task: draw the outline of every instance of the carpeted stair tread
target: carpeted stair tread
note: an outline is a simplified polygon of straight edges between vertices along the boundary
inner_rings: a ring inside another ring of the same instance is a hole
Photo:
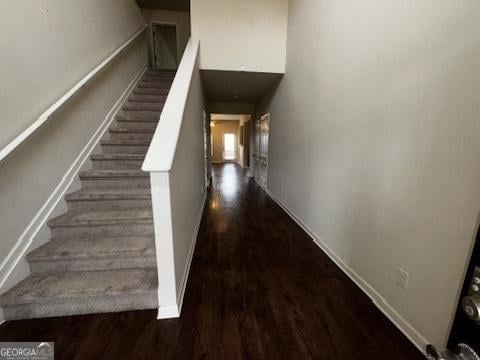
[[[146,112],[150,112],[159,113],[165,104],[162,102],[145,102],[129,101],[123,105],[122,108],[124,110],[131,111]]]
[[[133,90],[133,94],[136,95],[156,95],[167,96],[169,92],[169,88],[137,88]]]
[[[134,209],[136,210],[106,211],[101,211],[95,212],[91,211],[83,213],[72,213],[68,212],[52,219],[48,221],[48,226],[52,228],[55,227],[65,227],[88,226],[94,226],[109,225],[113,223],[118,223],[122,224],[134,222],[145,222],[147,223],[152,222],[152,212],[149,210]]]
[[[152,111],[148,111],[147,114],[143,114],[143,111],[140,115],[138,112],[133,111],[127,112],[129,111],[124,111],[124,112],[116,116],[117,123],[120,122],[158,122],[159,120],[160,113],[158,112],[159,113]]]
[[[92,237],[81,239],[74,239],[76,240],[61,238],[53,239],[30,253],[27,258],[30,263],[41,261],[50,261],[83,259],[112,258],[123,256],[134,257],[138,257],[142,256],[146,257],[155,256],[154,236],[121,236],[119,237]]]
[[[155,129],[145,128],[131,128],[123,127],[120,125],[113,125],[109,130],[110,133],[139,133],[150,134],[154,133]]]
[[[77,299],[107,298],[125,295],[125,294],[138,295],[149,293],[156,293],[157,281],[157,274],[155,269],[125,269],[121,270],[82,272],[68,272],[49,274],[36,274],[27,278],[15,286],[0,297],[0,303],[3,305],[10,305],[17,306],[23,304],[32,304],[39,305],[44,302],[51,302],[55,303],[74,298]]]
[[[167,97],[166,95],[158,95],[138,94],[133,94],[129,96],[129,101],[138,102],[144,102],[151,103],[153,102],[158,103],[164,103]]]
[[[93,154],[95,155],[91,155],[91,159],[94,160],[106,160],[104,161],[111,160],[123,160],[127,161],[138,160],[144,160],[145,156],[144,154]]]
[[[164,79],[156,80],[146,79],[148,80],[143,80],[137,84],[138,88],[146,88],[161,89],[165,89],[170,88],[172,81],[168,79]]]
[[[131,170],[127,169],[123,170],[109,170],[111,169],[101,170],[98,169],[94,170],[90,170],[84,171],[80,173],[80,178],[100,179],[109,178],[145,178],[149,177],[149,173],[143,171],[139,169]]]
[[[149,200],[151,197],[151,193],[149,189],[137,188],[100,188],[96,189],[82,189],[64,196],[67,201],[78,201],[101,200],[119,200],[138,199],[142,199]]]
[[[148,146],[150,143],[150,141],[144,140],[102,140],[100,145],[112,145],[131,146]]]

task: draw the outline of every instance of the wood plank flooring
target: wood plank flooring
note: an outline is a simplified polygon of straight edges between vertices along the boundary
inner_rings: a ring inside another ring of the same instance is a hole
[[[424,359],[420,352],[390,323],[370,301],[329,259],[313,242],[236,164],[214,165],[214,180],[201,226],[184,301],[181,319],[156,321],[156,311],[144,311],[7,322],[0,327],[0,341],[55,341],[55,359],[247,359],[398,360],[411,360]]]

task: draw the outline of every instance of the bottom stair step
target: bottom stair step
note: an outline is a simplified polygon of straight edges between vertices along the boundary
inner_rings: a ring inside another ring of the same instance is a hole
[[[158,308],[157,293],[157,274],[156,269],[137,269],[83,272],[66,272],[60,273],[31,275],[1,296],[0,300],[6,320],[47,317],[52,317],[73,315],[151,309]]]

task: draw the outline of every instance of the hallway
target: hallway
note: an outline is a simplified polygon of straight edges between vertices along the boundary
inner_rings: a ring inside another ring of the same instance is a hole
[[[424,358],[391,322],[390,323],[360,290],[343,274],[313,242],[246,174],[237,164],[213,165],[214,177],[197,242],[180,319],[156,321],[156,311],[142,311],[8,322],[0,327],[0,338],[4,341],[55,341],[56,359],[317,359],[345,360],[364,359],[384,359],[407,360]]]

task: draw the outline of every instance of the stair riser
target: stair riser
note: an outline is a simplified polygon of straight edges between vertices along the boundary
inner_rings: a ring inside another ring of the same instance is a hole
[[[103,152],[106,154],[146,154],[147,150],[148,150],[148,146],[140,146],[120,145],[102,145]]]
[[[151,200],[141,199],[136,199],[134,200],[100,200],[78,201],[67,201],[68,206],[69,210],[73,213],[77,213],[93,211],[101,211],[124,210],[132,210],[136,209],[143,210],[152,210]]]
[[[50,260],[29,262],[30,269],[32,273],[48,273],[72,271],[91,271],[114,270],[121,269],[144,268],[151,268],[156,266],[156,261],[155,256],[145,256],[139,257],[131,256],[123,253],[121,257],[114,259],[84,259],[54,260]]]
[[[148,88],[136,88],[133,92],[134,95],[157,95],[167,96],[169,92],[169,90],[168,88],[164,89]]]
[[[161,111],[163,108],[164,103],[158,103],[138,102],[129,102],[122,106],[123,111],[124,110],[139,111]]]
[[[150,182],[149,178],[127,178],[125,179],[81,179],[81,184],[82,188],[86,189],[105,188],[141,188],[143,189],[150,188]]]
[[[130,121],[140,120],[156,122],[159,121],[160,116],[160,112],[158,111],[122,111],[122,113],[117,118],[118,122],[126,120],[132,120]]]
[[[106,170],[119,170],[140,169],[143,163],[143,159],[141,160],[92,160],[93,169]]]
[[[153,137],[153,132],[151,133],[110,133],[110,139],[114,141],[123,140],[138,140],[151,141]]]
[[[148,235],[153,235],[153,223],[140,223],[133,223],[121,225],[122,224],[108,225],[85,226],[71,227],[55,227],[51,228],[52,237],[73,237],[96,236],[104,236],[108,237],[113,236],[124,236],[133,235],[137,236]]]
[[[150,95],[141,95],[133,94],[129,96],[128,100],[134,102],[151,102],[164,103],[167,97],[168,96]]]
[[[65,300],[61,299],[51,302],[42,302],[38,301],[32,304],[2,306],[5,320],[27,319],[34,318],[54,317],[86,314],[116,312],[135,310],[155,309],[158,308],[157,292],[153,292],[137,294],[138,293],[107,298],[103,297],[81,298],[77,300],[71,299]]]
[[[139,121],[118,121],[119,126],[124,129],[133,131],[137,130],[138,131],[149,131],[152,135],[155,130],[157,126],[158,122],[144,121],[145,122]]]

